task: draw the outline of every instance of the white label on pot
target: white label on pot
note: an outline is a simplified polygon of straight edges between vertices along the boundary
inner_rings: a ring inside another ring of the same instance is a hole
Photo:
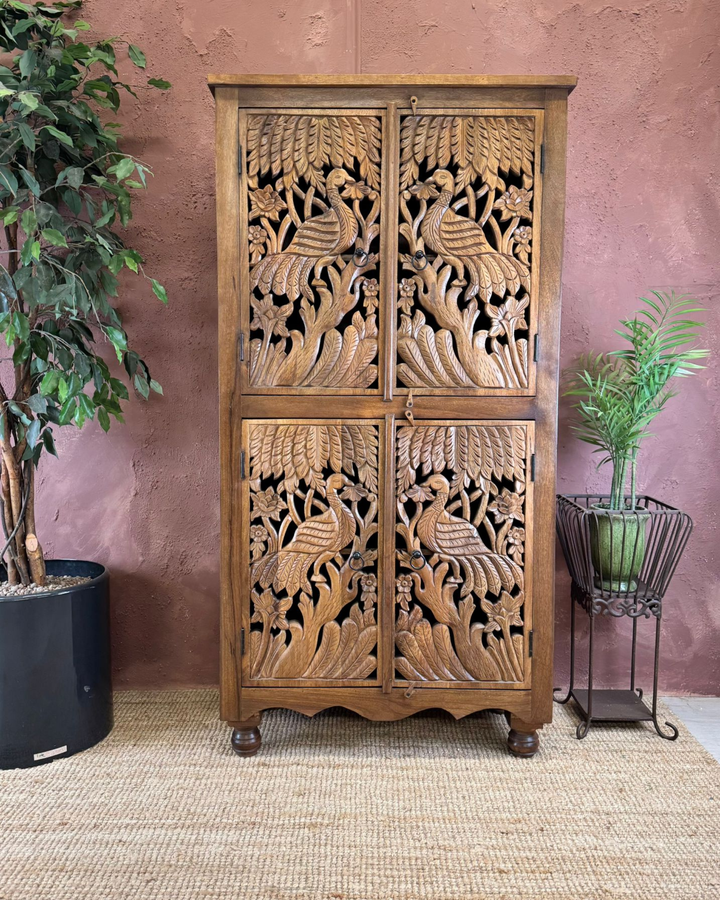
[[[62,754],[67,752],[68,747],[66,745],[51,750],[38,753],[34,754],[33,761],[38,761],[54,757]]]

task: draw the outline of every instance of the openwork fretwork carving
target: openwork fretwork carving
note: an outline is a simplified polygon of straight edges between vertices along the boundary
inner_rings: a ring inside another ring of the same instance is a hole
[[[253,423],[250,427],[250,497],[251,509],[250,548],[250,575],[252,611],[249,647],[251,678],[368,679],[376,669],[377,538],[378,428],[371,424],[277,424]]]
[[[378,259],[381,199],[380,194],[381,124],[377,115],[248,115],[248,229],[251,300],[249,382],[256,387],[276,386],[367,389],[377,385],[377,355]]]
[[[402,385],[414,388],[528,388],[527,315],[531,297],[531,258],[534,180],[535,120],[532,116],[461,116],[422,115],[403,117],[401,128],[398,377]]]
[[[396,651],[395,667],[400,676],[411,681],[524,681],[524,642],[523,629],[527,435],[525,425],[456,425],[401,426],[397,432]]]

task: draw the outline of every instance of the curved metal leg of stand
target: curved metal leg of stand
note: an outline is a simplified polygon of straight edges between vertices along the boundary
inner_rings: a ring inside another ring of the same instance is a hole
[[[575,653],[575,610],[576,602],[571,590],[571,632],[570,655],[570,663],[569,686],[566,696],[562,699],[553,697],[554,702],[563,705],[567,703],[571,697],[574,685]],[[553,689],[553,694],[562,689],[558,687]]]
[[[589,618],[589,634],[588,657],[588,695],[587,710],[585,718],[578,726],[576,730],[577,739],[581,740],[587,736],[592,722],[593,696],[593,647],[594,625],[594,617],[591,611]]]
[[[670,734],[665,733],[658,721],[657,714],[658,679],[659,669],[660,634],[661,620],[661,615],[656,616],[656,633],[654,663],[653,688],[652,717],[653,724],[657,733],[661,738],[672,741],[677,740],[679,733],[675,725],[667,721],[664,724],[671,729]]]

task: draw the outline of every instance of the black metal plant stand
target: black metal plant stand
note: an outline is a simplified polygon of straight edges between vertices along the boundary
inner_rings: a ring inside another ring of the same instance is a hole
[[[599,548],[601,529],[598,524],[605,514],[592,505],[607,503],[609,497],[601,495],[557,495],[557,531],[572,580],[571,609],[570,682],[566,695],[555,702],[565,705],[572,697],[584,717],[577,727],[577,739],[586,737],[593,722],[652,722],[657,733],[664,739],[676,740],[678,729],[670,722],[664,722],[670,733],[664,731],[657,717],[658,682],[663,598],[692,530],[692,521],[688,515],[648,496],[638,497],[638,509],[614,514],[623,521],[613,530],[605,527],[606,549],[604,560]],[[594,640],[595,620],[597,616],[619,618],[627,615],[632,621],[629,689],[598,690],[594,686]],[[637,633],[639,618],[655,619],[655,639],[652,701],[649,707],[643,698],[643,691],[636,686]],[[575,688],[576,652],[576,606],[585,611],[589,620],[588,669],[587,689]],[[630,577],[626,579],[611,568],[629,560],[633,563]]]

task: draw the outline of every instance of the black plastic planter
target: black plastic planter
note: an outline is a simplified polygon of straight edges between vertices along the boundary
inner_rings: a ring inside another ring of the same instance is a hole
[[[20,598],[0,597],[0,769],[28,767],[72,755],[93,746],[108,735],[113,725],[109,632],[108,573],[102,565],[86,561],[52,560],[47,562],[48,574],[92,577],[92,582],[55,593],[36,594]]]

